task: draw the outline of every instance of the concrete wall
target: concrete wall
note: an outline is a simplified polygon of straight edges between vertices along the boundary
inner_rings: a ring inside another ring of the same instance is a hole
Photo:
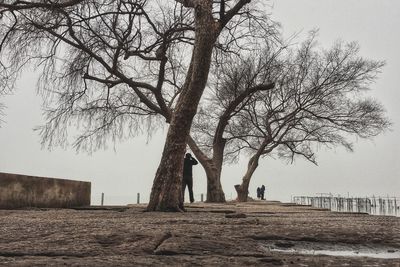
[[[64,208],[90,205],[91,186],[91,182],[86,182],[69,180],[38,177],[4,173],[0,173],[0,209],[8,209],[26,207],[55,208]]]

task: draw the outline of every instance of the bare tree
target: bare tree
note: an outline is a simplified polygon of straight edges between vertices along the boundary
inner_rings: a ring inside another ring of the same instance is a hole
[[[235,115],[226,131],[226,135],[235,140],[233,151],[246,150],[251,156],[248,163],[247,171],[243,177],[241,185],[235,186],[239,201],[247,201],[249,184],[252,176],[258,166],[260,158],[270,156],[287,159],[292,163],[296,156],[300,156],[316,165],[315,149],[319,146],[333,147],[342,146],[352,152],[353,144],[350,137],[371,138],[381,133],[391,125],[385,115],[385,111],[382,105],[373,99],[364,97],[364,92],[375,79],[384,64],[383,62],[369,60],[358,56],[359,47],[356,43],[336,43],[330,50],[319,50],[315,48],[314,35],[312,37],[302,44],[297,50],[291,49],[280,58],[278,65],[273,72],[277,73],[274,90],[258,92],[239,113]],[[243,68],[247,68],[247,64],[243,64]]]
[[[82,131],[74,145],[79,149],[92,149],[105,144],[109,138],[116,140],[158,127],[163,119],[170,124],[161,161],[154,181],[148,210],[180,210],[184,207],[180,201],[183,157],[185,152],[187,137],[210,71],[214,51],[216,61],[224,59],[220,55],[246,50],[241,41],[256,33],[248,31],[248,24],[257,24],[257,10],[250,5],[251,0],[224,0],[220,1],[204,0],[149,1],[143,0],[76,0],[10,1],[2,0],[0,4],[0,47],[2,63],[9,62],[7,70],[11,74],[18,73],[31,62],[42,69],[39,87],[48,100],[47,124],[40,128],[44,143],[50,146],[64,144],[67,139],[69,126],[77,124]],[[0,84],[12,85],[16,76],[9,76]]]

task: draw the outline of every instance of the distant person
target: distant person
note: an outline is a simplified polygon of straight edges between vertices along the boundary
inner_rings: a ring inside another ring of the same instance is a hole
[[[182,193],[183,203],[184,201],[185,189],[187,185],[189,191],[190,203],[194,203],[193,190],[193,181],[192,166],[198,164],[198,161],[194,158],[192,157],[190,153],[185,154],[184,163],[183,177],[182,186]]]
[[[261,195],[261,188],[259,187],[257,187],[257,199],[260,199]]]
[[[261,200],[265,200],[264,196],[265,192],[265,187],[266,186],[262,185],[260,191]]]

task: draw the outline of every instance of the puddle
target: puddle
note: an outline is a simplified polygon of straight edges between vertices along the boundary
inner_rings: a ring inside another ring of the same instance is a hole
[[[374,258],[391,259],[395,259],[400,258],[400,253],[399,251],[389,252],[371,252],[373,251],[365,252],[345,250],[341,251],[327,250],[321,250],[291,249],[275,249],[273,248],[269,251],[278,252],[289,253],[293,254],[314,255],[325,255],[332,256],[355,257],[369,257]]]
[[[364,245],[335,244],[329,243],[315,242],[287,241],[278,241],[274,242],[266,243],[265,247],[268,251],[273,252],[296,254],[309,255],[321,255],[349,257],[366,257],[386,259],[400,259],[400,249],[389,247],[380,247]]]

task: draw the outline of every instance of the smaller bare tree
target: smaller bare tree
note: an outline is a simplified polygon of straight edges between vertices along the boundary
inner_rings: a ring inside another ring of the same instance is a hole
[[[231,144],[231,152],[237,153],[244,150],[251,155],[248,164],[247,170],[242,179],[242,184],[235,186],[239,201],[247,201],[249,184],[252,176],[258,166],[260,158],[273,155],[293,162],[296,156],[300,156],[315,164],[316,160],[315,149],[321,145],[330,148],[337,146],[343,146],[351,152],[354,144],[349,137],[371,138],[381,133],[391,125],[386,117],[384,107],[374,99],[364,97],[364,93],[375,79],[383,66],[384,62],[365,59],[358,55],[359,48],[356,43],[347,43],[337,42],[330,50],[319,50],[315,48],[314,33],[308,40],[301,44],[298,49],[290,49],[277,60],[273,69],[266,69],[258,74],[264,76],[271,71],[275,76],[275,86],[273,90],[257,92],[232,119],[226,130],[226,135],[233,140]],[[248,68],[248,63],[242,62],[242,69]]]

